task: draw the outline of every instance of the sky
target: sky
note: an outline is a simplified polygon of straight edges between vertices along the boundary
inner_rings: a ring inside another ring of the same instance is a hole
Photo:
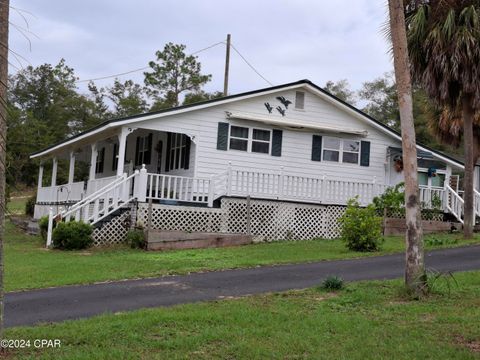
[[[231,94],[267,87],[299,80],[308,79],[321,86],[329,80],[347,79],[352,89],[359,89],[363,82],[372,80],[393,68],[386,40],[381,30],[387,18],[386,0],[255,0],[230,1],[212,0],[95,0],[70,1],[60,0],[11,0],[10,48],[27,60],[19,59],[23,66],[47,63],[56,64],[63,57],[81,81],[125,72],[147,66],[149,61],[155,59],[155,52],[169,42],[186,44],[186,53],[192,53],[225,40],[227,33],[231,33],[233,46],[247,59],[268,82],[253,71],[233,49],[231,55],[229,90]],[[225,44],[220,44],[197,54],[204,73],[212,74],[212,81],[204,87],[208,91],[223,90]],[[118,77],[122,80],[132,79],[143,84],[143,72],[138,72]],[[11,74],[21,67],[11,55]],[[95,81],[98,86],[110,85],[114,78]],[[19,28],[30,38],[31,46],[21,33]],[[84,91],[87,83],[79,82],[79,88]],[[18,12],[25,16],[28,26]]]

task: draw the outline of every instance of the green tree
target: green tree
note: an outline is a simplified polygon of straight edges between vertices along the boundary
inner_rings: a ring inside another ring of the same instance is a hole
[[[367,102],[362,110],[377,120],[387,125],[396,131],[400,131],[400,119],[395,81],[393,73],[386,73],[381,77],[377,78],[369,82],[365,82],[362,87],[358,92],[359,98]],[[435,133],[431,128],[431,116],[436,112],[430,100],[426,95],[425,91],[418,86],[412,86],[414,123],[415,125],[416,138],[418,142],[440,151],[447,149],[447,147],[436,139]],[[448,147],[450,152],[459,153],[452,147]]]
[[[112,115],[115,117],[125,117],[131,115],[143,113],[147,112],[148,108],[148,100],[146,88],[130,80],[122,82],[115,78],[113,85],[101,89],[102,94],[112,102],[114,107]]]
[[[446,108],[451,114],[460,113],[463,121],[464,161],[465,166],[464,185],[464,238],[471,238],[473,234],[474,212],[474,164],[479,159],[478,147],[474,143],[474,129],[475,113],[480,111],[480,4],[478,0],[416,0],[408,3],[405,8],[407,13],[406,22],[408,41],[408,50],[410,54],[413,79],[424,88],[428,96],[435,101],[440,108]]]
[[[327,91],[338,98],[350,104],[355,105],[356,101],[356,96],[354,91],[350,90],[350,86],[347,79],[343,79],[336,82],[331,81],[327,81],[323,89]]]
[[[186,94],[183,101],[183,105],[187,105],[204,101],[206,101],[220,98],[224,96],[223,92],[219,91],[218,91],[211,93],[206,92],[202,90],[199,91]]]
[[[367,102],[367,103],[362,110],[377,120],[398,131],[400,128],[400,120],[399,116],[397,96],[394,77],[394,73],[386,73],[381,77],[377,78],[369,82],[365,82],[358,93],[359,98]]]
[[[50,145],[97,124],[103,120],[106,112],[106,107],[85,96],[78,93],[76,88],[74,70],[66,65],[63,59],[55,66],[46,64],[35,67],[29,66],[10,77],[8,94],[9,116],[7,122],[7,133],[8,137],[7,150],[7,162],[9,177],[9,183],[20,182],[31,184],[35,181],[37,165],[28,158],[30,153]]]
[[[150,61],[151,72],[145,72],[145,83],[151,90],[157,101],[162,99],[172,106],[178,106],[180,103],[180,95],[185,92],[198,92],[204,84],[211,80],[211,75],[203,75],[201,72],[201,63],[197,61],[197,57],[190,55],[186,55],[184,51],[187,46],[170,43],[166,44],[163,51],[156,51],[156,61]]]

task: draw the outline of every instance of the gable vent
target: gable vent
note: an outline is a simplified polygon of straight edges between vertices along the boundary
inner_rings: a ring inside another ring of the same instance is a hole
[[[295,109],[299,109],[303,110],[304,109],[305,101],[305,93],[301,91],[296,91],[295,102]]]

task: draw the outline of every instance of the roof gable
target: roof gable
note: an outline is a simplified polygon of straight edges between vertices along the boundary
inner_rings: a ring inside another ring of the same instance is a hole
[[[219,105],[238,101],[287,90],[303,88],[329,103],[335,107],[376,128],[397,140],[401,141],[401,134],[353,106],[336,97],[307,79],[294,82],[237,94],[187,105],[180,106],[148,113],[138,114],[130,116],[106,121],[90,129],[69,138],[63,141],[31,154],[31,158],[40,157],[77,141],[88,137],[100,132],[117,127],[134,123],[141,121],[194,111]],[[423,151],[428,151],[434,153],[439,158],[447,162],[456,166],[463,167],[461,162],[447,155],[441,153],[424,145],[417,144],[418,148]]]

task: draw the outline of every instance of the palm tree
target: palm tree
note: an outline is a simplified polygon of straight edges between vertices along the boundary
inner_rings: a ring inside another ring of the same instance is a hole
[[[426,282],[420,208],[419,203],[417,174],[417,153],[413,114],[412,86],[410,75],[404,12],[404,5],[403,0],[389,0],[390,27],[398,100],[402,138],[402,148],[404,165],[406,218],[407,229],[406,234],[406,254],[405,283],[408,290],[416,296],[421,296],[426,288]]]
[[[474,165],[478,157],[478,149],[474,155],[476,146],[474,140],[474,121],[475,113],[480,110],[480,2],[476,0],[413,0],[405,6],[408,50],[410,57],[412,78],[424,88],[428,96],[441,108],[448,112],[440,119],[444,123],[443,127],[452,129],[460,123],[460,117],[463,125],[463,134],[465,159],[464,200],[464,237],[470,239],[473,235],[474,213]],[[447,126],[449,119],[457,121]]]

